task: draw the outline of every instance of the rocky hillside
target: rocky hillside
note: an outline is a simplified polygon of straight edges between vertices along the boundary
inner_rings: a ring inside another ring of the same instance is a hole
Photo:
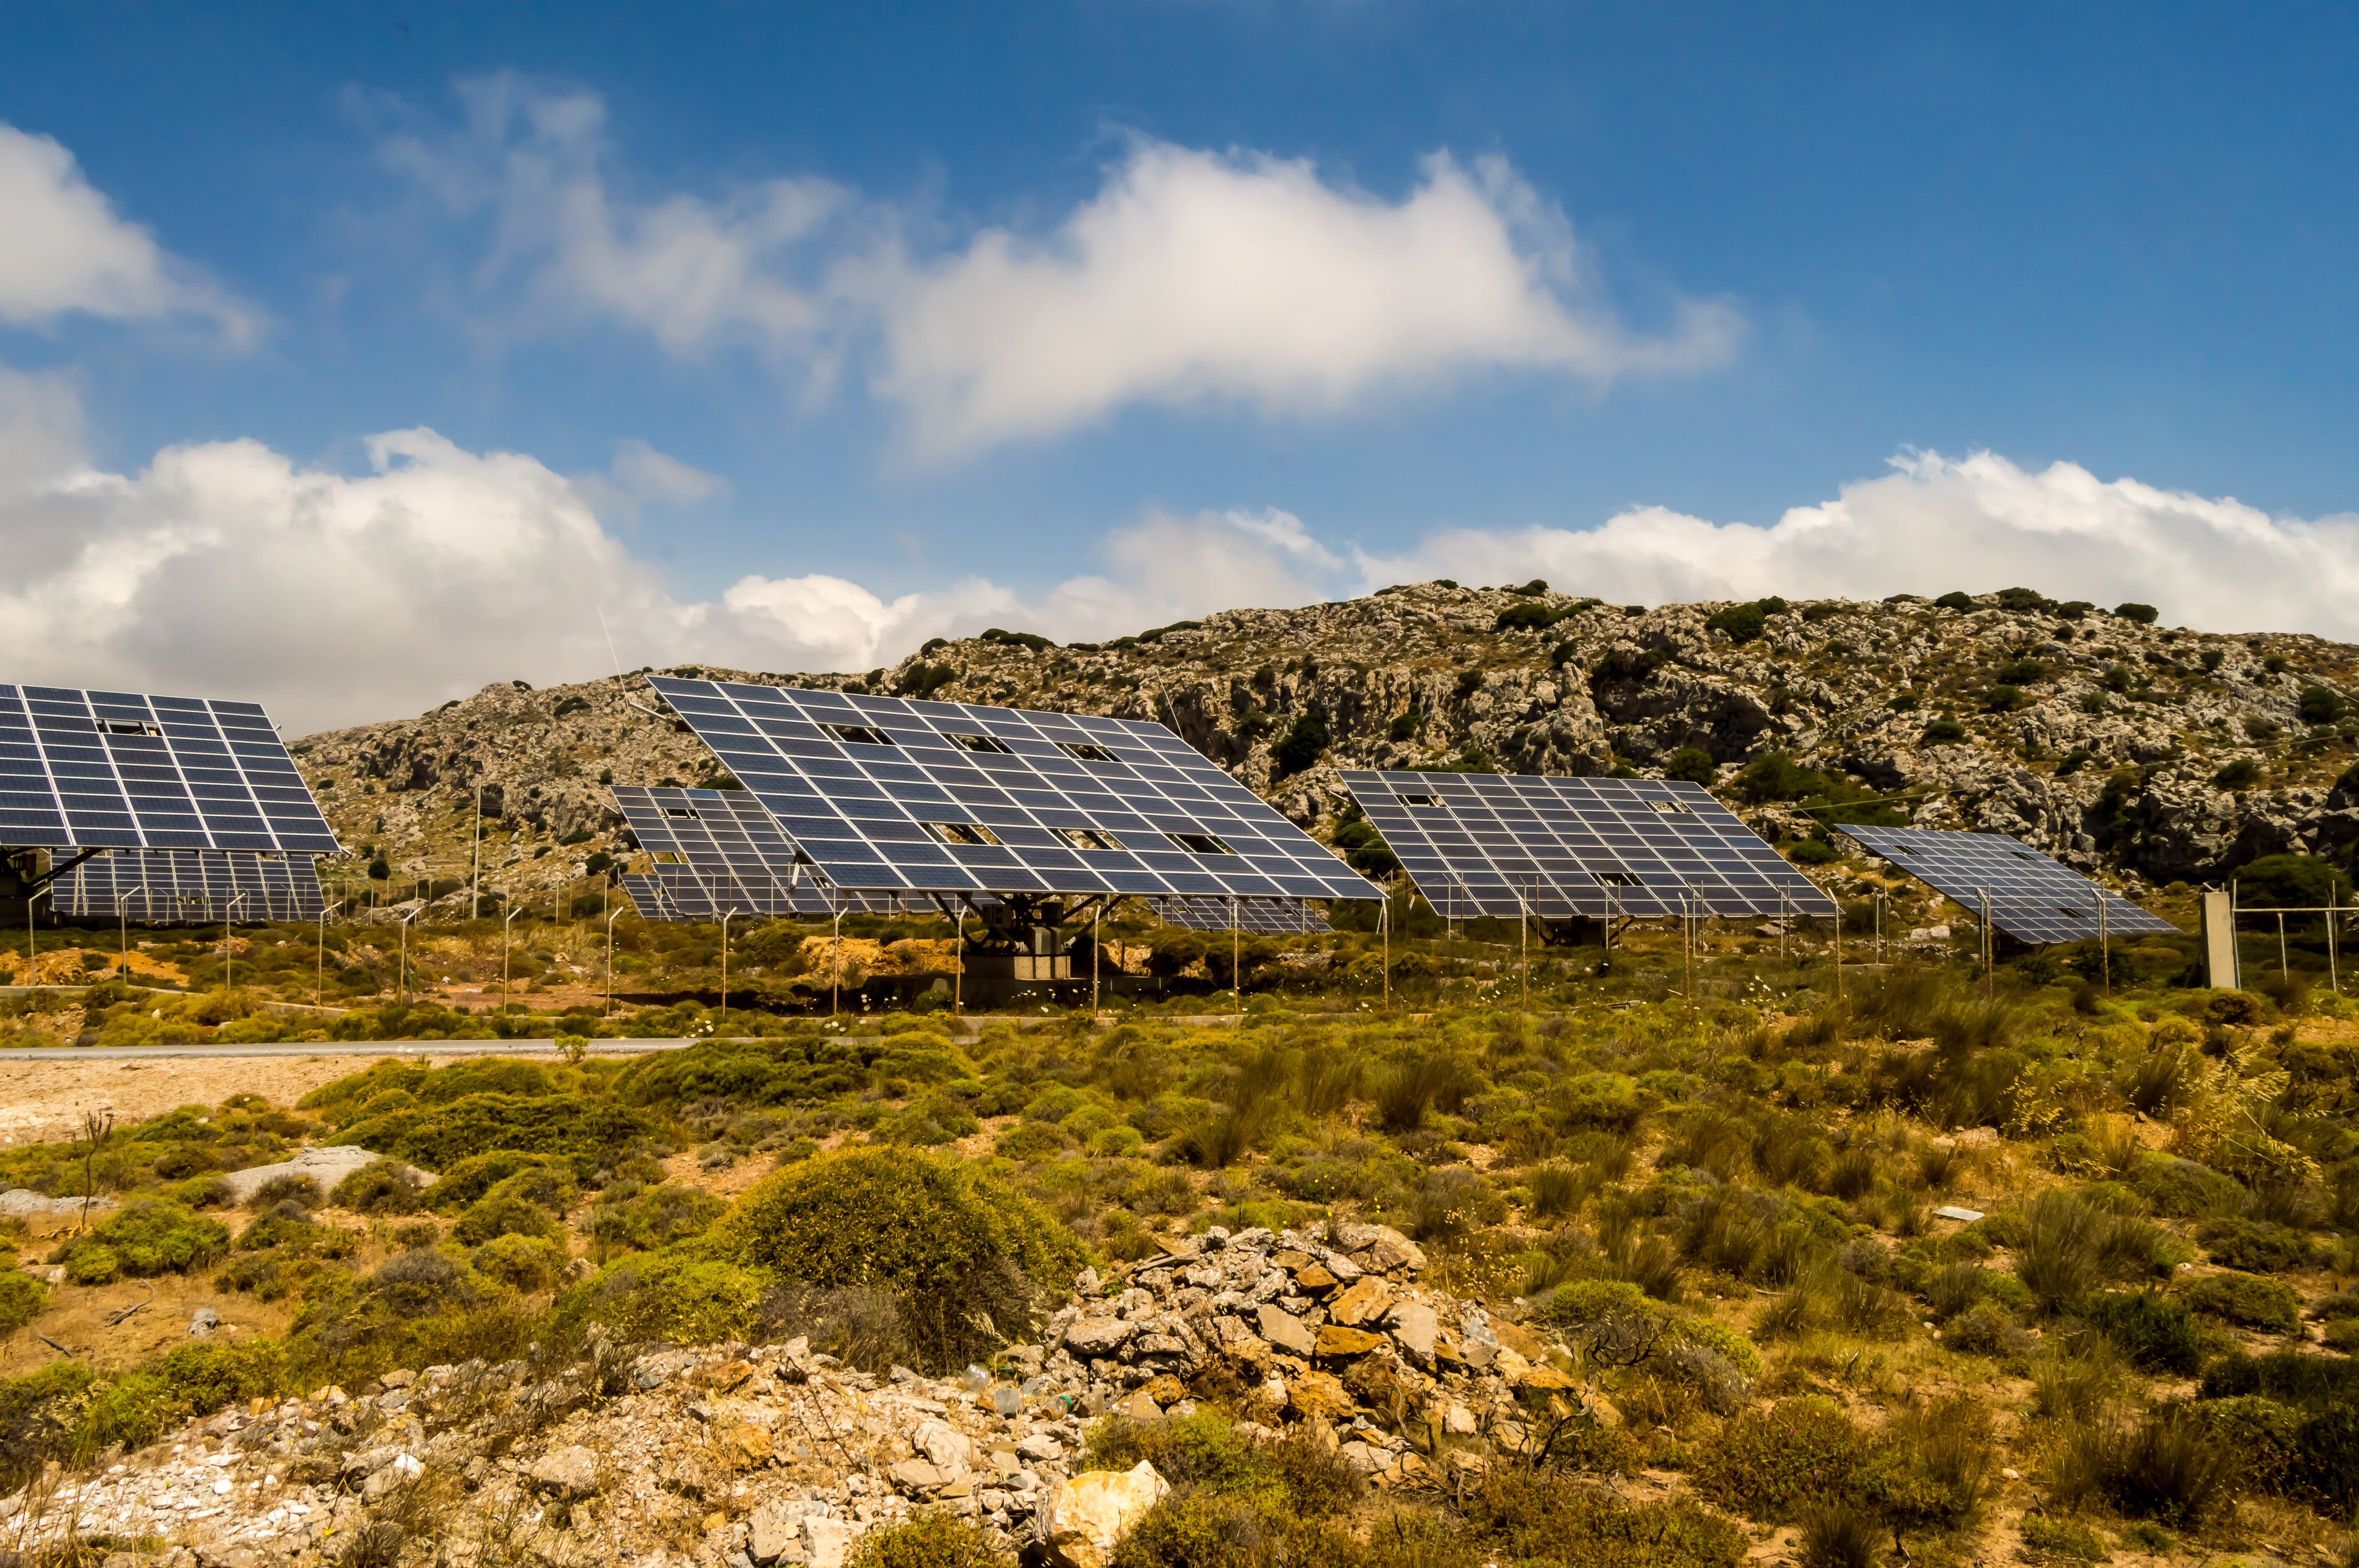
[[[2289,849],[2347,857],[2359,843],[2359,779],[2340,787],[2354,750],[2350,698],[2359,676],[2353,647],[2298,634],[2215,635],[2167,628],[2144,608],[2059,603],[2026,589],[1971,597],[1618,607],[1546,588],[1472,589],[1437,580],[1296,611],[1232,611],[1105,643],[1061,645],[1016,631],[932,644],[896,667],[856,676],[780,675],[682,666],[672,673],[1159,719],[1314,832],[1332,834],[1345,806],[1336,771],[1350,766],[1492,768],[1522,773],[1706,774],[1776,833],[1801,835],[1815,822],[1779,797],[1878,792],[1922,825],[2008,831],[2075,861],[2158,881],[2218,878],[2256,856]],[[603,782],[694,784],[712,775],[712,760],[636,676],[541,691],[504,681],[420,718],[324,733],[296,743],[296,755],[348,846],[385,857],[396,889],[419,879],[461,882],[480,785],[485,889],[536,900],[629,852]]]

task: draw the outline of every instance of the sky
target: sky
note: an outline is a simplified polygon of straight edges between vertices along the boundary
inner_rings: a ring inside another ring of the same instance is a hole
[[[688,660],[773,670],[865,669],[989,625],[1096,639],[1230,606],[1308,603],[1422,577],[1552,584],[1624,602],[2037,588],[2060,598],[2155,602],[2169,624],[2359,637],[2354,171],[2358,13],[2321,6],[1751,5],[1096,0],[1022,7],[0,4],[0,677],[261,699],[290,732],[416,712],[501,678],[546,684]]]

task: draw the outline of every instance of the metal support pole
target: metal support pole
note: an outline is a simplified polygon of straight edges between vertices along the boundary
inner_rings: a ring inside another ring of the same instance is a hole
[[[503,1007],[506,1006],[506,998],[510,995],[512,986],[510,955],[510,925],[518,914],[522,913],[520,909],[512,909],[503,919]]]
[[[2339,980],[2336,926],[2337,915],[2337,891],[2330,884],[2326,925],[2327,946],[2330,967],[2330,986],[2332,993],[2339,995]]]
[[[739,911],[734,907],[723,914],[721,924],[722,936],[720,982],[720,1023],[716,1025],[716,1035],[721,1026],[725,1026],[728,969],[728,940],[730,922]]]
[[[2288,973],[2288,968],[2286,930],[2284,914],[2280,912],[2277,917],[2280,945],[2280,968],[2281,976]]]
[[[324,925],[329,914],[341,906],[342,900],[336,903],[324,906],[319,918],[317,942],[315,984],[315,1007],[322,1007],[324,1002]]]
[[[234,924],[235,904],[246,895],[241,892],[233,895],[224,908],[223,948],[225,963],[224,975],[224,998],[234,994]]]
[[[1242,1029],[1242,994],[1241,933],[1236,895],[1232,894],[1229,901],[1231,905],[1233,945],[1233,999],[1236,1025]]]
[[[622,909],[614,909],[607,915],[604,922],[608,943],[608,987],[604,1017],[611,1018],[614,990],[614,923],[625,912]]]
[[[1981,899],[1981,932],[1983,966],[1984,973],[1986,1001],[1995,999],[1995,978],[1993,974],[1993,945],[1989,909],[1989,894],[1986,888],[1977,890]]]
[[[1389,913],[1391,901],[1388,893],[1380,906],[1381,979],[1382,1010],[1389,1012]]]
[[[837,893],[832,919],[833,932],[832,935],[831,1017],[840,1016],[840,995],[842,976],[841,922],[842,914],[842,894],[840,889]]]
[[[1874,897],[1874,953],[1876,963],[1882,965],[1881,939],[1881,916],[1886,896],[1879,891]]]
[[[1521,943],[1520,968],[1521,972],[1522,1007],[1527,1012],[1529,1006],[1528,968],[1528,908],[1527,898],[1519,897],[1519,935]]]
[[[1092,957],[1091,977],[1092,982],[1092,1020],[1094,1024],[1100,1011],[1099,959],[1100,932],[1100,918],[1103,912],[1103,903],[1093,908]]]
[[[1833,951],[1836,1000],[1840,1002],[1843,1000],[1843,985],[1842,935],[1842,910],[1838,900],[1834,920]]]
[[[2110,994],[2110,957],[2108,908],[2103,886],[2101,882],[2097,887],[2098,895],[2097,902],[2100,929],[2101,958],[2101,972],[2104,994]]]

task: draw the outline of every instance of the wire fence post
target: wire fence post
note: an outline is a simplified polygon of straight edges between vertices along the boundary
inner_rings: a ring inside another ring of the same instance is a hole
[[[1230,897],[1233,942],[1233,1005],[1237,1027],[1242,1028],[1242,994],[1241,933],[1237,896],[1233,893]]]
[[[2330,986],[2332,993],[2339,995],[2339,977],[2337,957],[2337,892],[2330,881],[2326,925],[2327,948],[2330,968]]]
[[[1389,914],[1391,900],[1388,892],[1380,908],[1380,939],[1382,953],[1381,963],[1382,1011],[1389,1012]]]
[[[2110,994],[2110,960],[2108,908],[2103,885],[2099,884],[2097,890],[2097,899],[2100,930],[2102,988],[2104,994]]]
[[[1096,1022],[1100,1008],[1098,948],[1099,943],[1100,917],[1103,912],[1103,901],[1093,911],[1092,954],[1091,980],[1092,1021]]]

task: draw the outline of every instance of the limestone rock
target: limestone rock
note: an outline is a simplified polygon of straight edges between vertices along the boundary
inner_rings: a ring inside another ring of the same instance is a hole
[[[1384,1336],[1330,1324],[1320,1328],[1316,1338],[1315,1354],[1321,1358],[1353,1358],[1367,1355],[1383,1347],[1386,1343]]]
[[[1373,1276],[1364,1276],[1328,1303],[1327,1311],[1331,1323],[1356,1328],[1381,1318],[1391,1305],[1392,1291],[1383,1279]]]
[[[589,1447],[577,1444],[552,1449],[531,1466],[528,1474],[535,1487],[563,1500],[571,1500],[595,1496],[602,1488],[598,1457]]]
[[[1278,1349],[1298,1356],[1308,1357],[1313,1353],[1316,1341],[1314,1332],[1298,1319],[1274,1304],[1265,1303],[1258,1310],[1257,1318],[1261,1337]]]
[[[1126,1473],[1091,1472],[1052,1487],[1038,1513],[1038,1541],[1048,1560],[1062,1568],[1104,1568],[1117,1542],[1170,1488],[1150,1463],[1144,1460]]]

